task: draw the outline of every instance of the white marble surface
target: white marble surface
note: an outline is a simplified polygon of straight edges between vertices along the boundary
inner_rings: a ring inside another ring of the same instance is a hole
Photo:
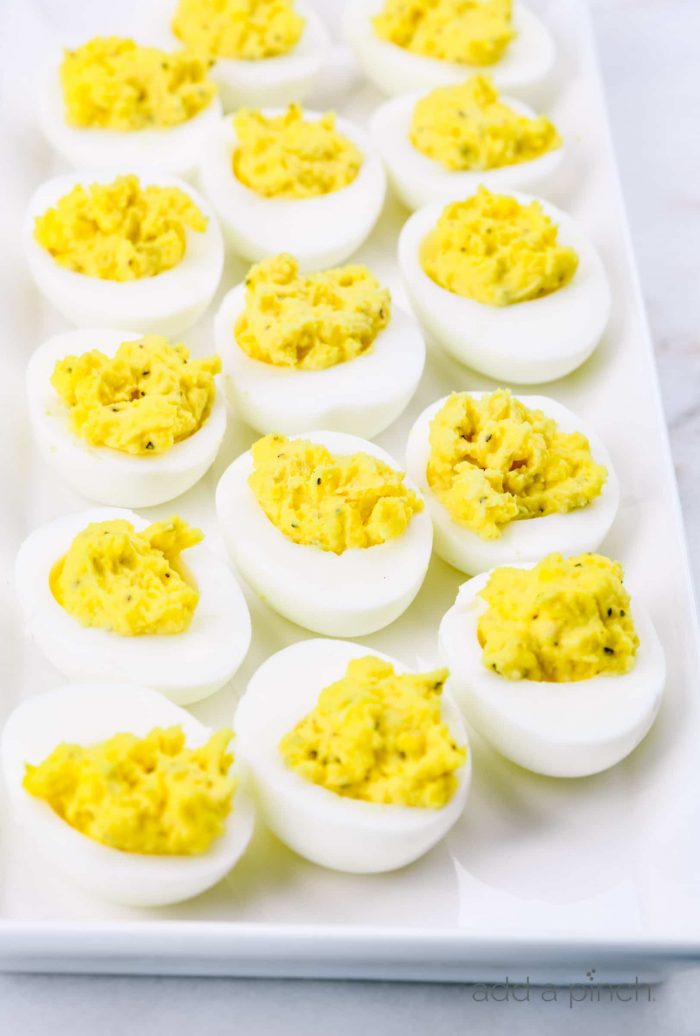
[[[700,244],[700,145],[697,134],[697,117],[700,110],[700,76],[698,72],[696,43],[700,29],[700,4],[695,0],[589,0],[594,16],[617,153],[640,274],[656,352],[696,582],[700,581],[700,457],[700,400],[697,389],[700,379],[700,293],[697,289],[697,255]]]
[[[685,972],[655,991],[654,1002],[585,1003],[570,1009],[566,995],[556,1003],[480,1002],[470,987],[258,981],[0,976],[0,1032],[21,1036],[42,1036],[47,1033],[166,1034],[201,1032],[211,1036],[241,1032],[249,1036],[314,1031],[322,1027],[337,1036],[365,1031],[390,1035],[409,1032],[517,1034],[522,1033],[617,1033],[628,1027],[639,1035],[694,1036],[700,1029],[700,985],[697,972]],[[700,240],[700,139],[696,131],[700,103],[697,40],[700,36],[699,0],[591,0],[627,205],[658,361],[696,579],[700,577],[700,454],[700,297],[696,259]]]

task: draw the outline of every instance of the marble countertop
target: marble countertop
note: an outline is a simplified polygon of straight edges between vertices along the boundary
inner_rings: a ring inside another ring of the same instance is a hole
[[[76,1036],[89,1033],[179,1034],[197,1031],[212,1036],[240,1031],[250,1036],[313,1031],[323,1018],[325,1028],[336,1036],[364,1031],[385,1036],[415,1032],[532,1033],[618,1033],[625,1025],[643,1036],[659,1033],[691,1036],[700,1030],[700,995],[696,973],[684,973],[657,990],[653,1001],[585,1005],[572,1011],[564,997],[557,1004],[480,1002],[470,987],[343,983],[14,976],[0,976],[0,1032],[21,1036],[38,1036],[70,1030]],[[591,0],[624,190],[658,363],[696,582],[700,576],[700,291],[697,287],[697,253],[700,242],[700,148],[696,116],[700,109],[700,77],[697,73],[697,40],[700,36],[699,0]]]
[[[637,261],[653,339],[680,490],[696,585],[700,582],[700,394],[700,292],[694,290],[700,234],[700,147],[697,142],[697,114],[700,109],[700,78],[697,74],[696,40],[700,27],[700,5],[694,0],[588,0],[593,13],[617,154]]]

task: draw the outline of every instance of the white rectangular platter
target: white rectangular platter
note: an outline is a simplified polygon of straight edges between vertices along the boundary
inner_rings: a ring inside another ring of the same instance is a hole
[[[572,176],[557,201],[583,223],[602,255],[613,285],[614,317],[599,351],[578,373],[543,390],[589,419],[606,442],[620,477],[624,503],[603,552],[623,561],[628,584],[650,610],[667,652],[669,673],[666,699],[651,735],[626,762],[597,777],[567,782],[534,776],[506,762],[474,737],[474,784],[467,810],[448,838],[421,861],[399,872],[375,877],[343,876],[304,862],[282,847],[259,825],[252,847],[230,876],[210,893],[180,906],[146,912],[113,907],[92,899],[56,875],[28,846],[3,811],[0,817],[0,966],[8,969],[475,980],[489,979],[585,981],[585,971],[596,966],[599,979],[660,976],[678,961],[700,959],[700,854],[697,749],[700,738],[697,623],[677,494],[650,343],[626,227],[587,9],[575,0],[532,0],[554,34],[560,56],[550,113],[573,148]],[[25,638],[18,617],[11,572],[18,544],[33,527],[87,504],[69,492],[34,452],[27,422],[23,378],[28,356],[43,338],[66,326],[37,295],[20,254],[19,231],[25,202],[34,185],[59,170],[31,119],[31,92],[38,64],[65,34],[123,31],[138,5],[43,0],[35,5],[9,0],[4,6],[2,228],[2,376],[0,380],[1,587],[0,721],[19,700],[63,682]],[[436,665],[436,629],[462,578],[434,559],[425,585],[408,613],[386,630],[365,639],[367,643],[419,668]],[[254,627],[253,647],[234,683],[193,711],[211,724],[230,723],[236,699],[264,657],[307,634],[284,621],[248,592]],[[407,413],[378,441],[400,459],[410,423],[428,403],[449,391],[490,385],[431,350],[424,380]],[[308,105],[336,109],[361,123],[382,98],[358,77],[343,47],[336,48],[325,83]],[[213,489],[222,471],[255,437],[232,420],[221,454],[203,484],[178,501],[178,512],[201,527],[223,553],[213,514]],[[406,303],[395,263],[396,237],[407,214],[391,197],[377,228],[358,256],[389,284],[397,301]],[[196,352],[212,351],[210,315],[185,339]],[[337,33],[341,0],[317,0],[316,5]],[[230,258],[220,293],[242,278],[244,265]],[[171,504],[149,511],[155,519],[173,512]]]

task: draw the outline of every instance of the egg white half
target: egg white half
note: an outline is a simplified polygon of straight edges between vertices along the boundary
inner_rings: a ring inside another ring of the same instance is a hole
[[[559,228],[558,240],[561,245],[574,247],[578,255],[579,265],[572,279],[560,289],[544,297],[501,307],[486,305],[442,288],[424,272],[420,258],[420,248],[425,238],[436,225],[445,206],[441,202],[421,208],[405,224],[399,239],[399,263],[402,276],[414,310],[425,330],[457,361],[495,380],[523,384],[549,382],[565,376],[585,362],[599,343],[608,323],[611,309],[611,291],[606,271],[596,250],[578,223],[570,216],[543,199],[510,190],[509,194],[523,205],[538,200],[543,210]]]
[[[142,738],[155,727],[182,726],[188,747],[204,745],[213,732],[150,688],[116,683],[88,683],[63,686],[25,701],[14,710],[4,728],[0,744],[0,759],[14,817],[48,861],[89,892],[119,903],[141,907],[166,905],[194,897],[216,884],[228,873],[246,849],[253,831],[255,816],[253,806],[240,786],[236,790],[224,833],[214,841],[206,853],[190,856],[148,855],[124,852],[98,843],[64,822],[45,801],[33,797],[22,786],[26,763],[39,764],[63,741],[88,746],[106,740],[118,733],[131,733]],[[232,767],[235,775],[239,769],[237,759]]]
[[[166,453],[152,456],[131,455],[106,447],[93,446],[75,434],[70,427],[70,409],[59,397],[50,382],[56,363],[70,355],[78,355],[96,349],[112,357],[121,344],[139,337],[128,331],[99,328],[94,330],[84,329],[54,336],[45,342],[34,352],[27,367],[26,382],[30,418],[35,438],[45,460],[73,490],[89,500],[113,506],[136,508],[155,506],[177,497],[193,486],[207,471],[215,459],[226,429],[226,408],[222,393],[218,386],[211,412],[201,428],[188,438],[177,443]]]
[[[443,397],[423,411],[411,429],[406,448],[406,471],[420,488],[432,517],[434,528],[434,547],[437,554],[462,572],[474,574],[500,566],[522,562],[536,562],[549,552],[559,552],[567,555],[595,551],[606,537],[614,521],[620,502],[619,483],[609,455],[603,443],[581,418],[553,399],[541,396],[517,396],[528,409],[541,411],[556,422],[560,431],[567,434],[580,431],[588,439],[593,459],[608,470],[608,478],[600,495],[587,506],[564,514],[554,514],[511,522],[505,526],[500,539],[486,540],[453,519],[448,510],[430,489],[427,478],[427,467],[430,456],[430,424],[449,397]],[[470,392],[462,394],[478,398],[488,393]]]
[[[243,257],[254,262],[281,252],[288,252],[297,257],[302,272],[311,272],[341,264],[360,247],[372,230],[382,210],[386,188],[386,179],[382,162],[365,133],[341,116],[336,119],[337,130],[356,145],[363,156],[363,163],[355,179],[345,187],[325,195],[299,199],[284,199],[262,196],[246,186],[233,173],[232,156],[237,140],[232,118],[226,116],[209,136],[201,156],[199,179],[202,190],[216,211],[232,248]],[[310,120],[321,119],[322,113],[305,110],[304,117]],[[263,112],[269,116],[282,114],[284,109],[268,108]]]
[[[555,179],[566,153],[565,145],[528,161],[481,171],[449,171],[439,162],[427,156],[414,147],[410,138],[410,130],[415,104],[425,96],[421,91],[388,100],[376,110],[370,122],[370,135],[384,162],[391,185],[405,205],[413,210],[432,203],[470,195],[482,184],[494,192],[509,192],[514,189],[527,190],[546,190]],[[533,118],[537,115],[532,108],[517,99],[503,96],[499,99],[518,114]]]
[[[275,432],[291,435],[318,427],[373,438],[385,429],[401,414],[416,391],[425,363],[425,346],[419,326],[406,312],[392,304],[391,320],[376,338],[370,351],[361,356],[322,370],[299,370],[274,366],[250,357],[237,343],[233,330],[238,319],[245,309],[246,287],[241,283],[226,295],[215,318],[214,326],[216,347],[222,359],[224,382],[234,413],[252,427],[264,434]]]
[[[303,100],[315,87],[328,55],[330,41],[323,23],[309,6],[295,1],[294,8],[307,20],[302,35],[294,48],[286,54],[259,60],[244,60],[221,58],[214,63],[209,73],[210,78],[217,84],[224,109],[228,112],[244,106],[253,107],[283,105],[289,102]],[[169,28],[177,6],[175,0],[155,0],[148,8],[138,37],[170,50],[184,45]]]
[[[32,638],[56,668],[71,680],[91,682],[100,680],[107,672],[113,680],[148,685],[179,705],[189,705],[212,694],[232,678],[247,653],[251,637],[251,624],[247,605],[235,577],[224,560],[203,542],[184,551],[183,562],[199,590],[200,598],[189,626],[183,633],[168,635],[122,636],[103,629],[84,627],[58,604],[51,591],[48,579],[53,566],[67,551],[76,535],[90,523],[121,519],[129,520],[138,532],[151,522],[126,509],[98,508],[62,516],[30,534],[19,549],[15,567],[16,590]]]
[[[650,617],[642,606],[632,600],[632,616],[640,641],[634,668],[627,674],[595,677],[581,681],[553,682],[507,679],[485,668],[477,635],[478,620],[488,606],[478,595],[490,578],[491,573],[482,573],[461,586],[454,606],[444,615],[439,632],[440,655],[451,673],[447,686],[464,711],[468,722],[502,754],[526,769],[552,777],[579,777],[595,774],[620,762],[636,748],[651,728],[661,703],[666,677],[665,656]]]
[[[42,79],[36,98],[36,113],[39,126],[49,143],[66,163],[75,168],[98,168],[117,165],[147,167],[180,177],[190,177],[196,169],[197,159],[207,135],[217,124],[223,112],[220,98],[216,95],[207,106],[186,122],[169,128],[120,131],[97,127],[77,127],[67,124],[64,98],[58,65],[54,65]]]
[[[340,555],[291,541],[267,518],[248,483],[253,467],[252,454],[248,451],[235,460],[223,474],[216,491],[216,507],[219,524],[233,561],[246,580],[273,609],[300,626],[328,636],[354,637],[366,635],[390,624],[408,608],[424,581],[432,550],[432,526],[427,509],[413,515],[403,535],[373,547],[348,549]],[[333,453],[344,456],[362,451],[378,458],[395,469],[400,467],[384,450],[369,441],[338,432],[312,431],[302,437],[325,446]],[[418,493],[416,486],[407,478],[405,484]]]
[[[30,198],[22,232],[24,251],[32,274],[39,290],[68,321],[80,327],[121,327],[144,334],[153,333],[172,335],[185,331],[195,323],[207,308],[217,288],[223,268],[224,252],[223,241],[216,218],[211,208],[191,186],[175,177],[129,166],[61,175],[42,184]],[[53,206],[77,184],[110,183],[119,175],[138,174],[142,186],[177,187],[189,195],[208,220],[207,229],[202,233],[187,231],[187,249],[182,261],[176,266],[156,276],[124,282],[106,280],[72,271],[58,264],[34,238],[34,220]]]
[[[315,707],[321,690],[343,677],[350,661],[370,654],[391,662],[400,674],[410,670],[388,656],[353,643],[321,639],[298,642],[271,656],[255,673],[239,703],[234,720],[238,748],[252,780],[265,821],[285,844],[308,860],[328,868],[355,873],[375,873],[402,868],[430,850],[457,821],[465,806],[471,778],[471,755],[468,749],[466,763],[457,771],[458,787],[450,801],[439,810],[379,804],[346,798],[306,780],[285,763],[279,749],[280,739]],[[459,710],[448,692],[442,694],[442,717],[458,745],[468,745]]]
[[[465,64],[458,64],[416,54],[378,37],[373,30],[372,18],[383,10],[385,0],[351,0],[344,8],[344,35],[366,77],[384,94],[395,96],[416,90],[425,91],[441,85],[459,83],[471,73],[485,70],[492,76],[498,88],[518,94],[530,92],[544,83],[552,72],[555,56],[554,43],[549,32],[538,18],[524,5],[516,0],[513,15],[513,23],[517,34],[501,60],[484,68]]]

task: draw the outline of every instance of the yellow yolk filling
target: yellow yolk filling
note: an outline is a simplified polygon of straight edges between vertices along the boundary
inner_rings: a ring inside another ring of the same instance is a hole
[[[196,749],[186,748],[184,733],[179,726],[166,729],[155,728],[142,739],[124,732],[90,747],[61,742],[40,765],[27,764],[22,787],[35,797],[45,801],[58,816],[76,830],[103,845],[125,852],[152,855],[193,855],[205,853],[224,830],[225,821],[231,810],[236,781],[228,774],[234,757],[227,751],[233,733],[228,728],[215,732],[206,744]]]
[[[558,244],[558,228],[544,212],[538,200],[524,206],[512,197],[493,194],[481,186],[477,194],[465,201],[447,204],[435,228],[424,239],[421,249],[421,261],[425,273],[441,287],[456,294],[490,306],[505,306],[543,297],[562,288],[571,280],[578,266],[578,257],[575,249]]]
[[[515,36],[512,20],[512,0],[386,0],[383,10],[372,19],[374,31],[380,38],[421,56],[462,64],[481,66],[491,65],[499,61]]]
[[[210,59],[262,60],[289,53],[300,40],[306,21],[295,11],[291,0],[179,0],[171,30],[189,49]]]
[[[34,238],[62,267],[91,277],[122,282],[152,277],[171,269],[181,262],[187,250],[187,231],[205,232],[208,220],[187,194],[178,188],[142,187],[137,176],[119,176],[111,184],[78,185],[35,220]]]
[[[413,515],[423,509],[423,501],[404,484],[404,474],[372,456],[362,453],[344,456],[333,455],[324,446],[301,439],[291,441],[280,435],[268,435],[254,444],[252,451],[254,469],[249,478],[249,484],[260,506],[270,521],[293,542],[340,554],[350,548],[368,548],[398,537],[404,533]]]
[[[188,350],[181,344],[173,345],[165,338],[153,335],[136,341],[124,342],[111,358],[96,350],[77,356],[68,356],[56,364],[51,379],[54,389],[69,409],[71,431],[91,445],[106,447],[137,456],[161,454],[199,430],[208,418],[215,398],[215,375],[221,371],[220,358],[190,359]]]
[[[345,362],[370,351],[375,338],[388,324],[391,313],[390,293],[380,285],[365,266],[353,265],[300,277],[297,261],[291,255],[280,255],[265,260],[252,267],[246,279],[246,305],[234,328],[237,344],[252,358],[275,366],[306,370],[320,370]]]
[[[291,104],[285,113],[277,116],[267,116],[257,110],[241,109],[233,118],[237,141],[232,158],[233,172],[239,181],[261,196],[296,200],[328,194],[346,187],[356,179],[363,162],[363,156],[355,144],[336,130],[334,113],[327,113],[318,119],[306,120],[299,104]]]
[[[50,588],[58,604],[83,626],[103,629],[121,636],[168,635],[180,633],[188,628],[199,599],[199,593],[189,579],[180,559],[182,551],[202,541],[203,533],[187,525],[182,519],[175,517],[137,532],[130,522],[121,519],[90,524],[74,538],[68,551],[54,566],[50,574]]]
[[[607,470],[593,460],[588,441],[582,433],[562,433],[554,420],[545,416],[542,411],[529,409],[504,389],[476,398],[463,394],[452,394],[430,424],[430,454],[426,475],[431,489],[455,521],[486,539],[498,539],[510,521],[564,513],[587,506],[601,493],[607,478]]]
[[[530,161],[560,147],[562,141],[553,123],[544,116],[532,118],[518,114],[501,100],[489,76],[477,75],[460,85],[439,87],[418,101],[414,108],[410,131],[410,141],[418,151],[441,164],[449,171],[487,170]]]
[[[340,796],[375,803],[437,809],[447,805],[459,784],[456,772],[466,761],[466,749],[457,745],[441,717],[441,692],[448,673],[445,669],[425,674],[396,674],[392,665],[378,658],[369,656],[349,662],[345,677],[321,691],[316,707],[281,740],[280,749],[285,762],[303,778]]]
[[[60,74],[68,124],[80,128],[101,128],[119,131],[170,128],[188,121],[209,105],[216,92],[216,86],[207,79],[208,65],[202,58],[183,52],[169,53],[153,47],[138,46],[132,39],[116,37],[97,37],[73,51],[66,51]]]
[[[633,668],[639,642],[630,613],[630,598],[623,585],[622,565],[600,555],[588,554],[566,559],[553,553],[531,569],[500,568],[493,573],[480,595],[489,606],[478,621],[478,637],[483,650],[483,665],[507,679],[564,682],[583,680],[600,675],[625,674]]]

